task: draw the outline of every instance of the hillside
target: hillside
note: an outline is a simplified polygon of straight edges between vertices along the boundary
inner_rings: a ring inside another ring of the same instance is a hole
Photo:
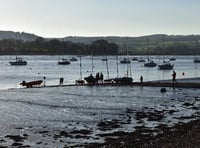
[[[118,36],[94,37],[89,37],[69,36],[65,36],[64,41],[71,47],[76,48],[77,51],[77,47],[81,46],[80,50],[84,49],[85,51],[88,50],[92,50],[87,48],[89,46],[93,43],[98,40],[105,40],[109,42],[110,43],[114,43],[119,46],[118,51],[118,53],[123,54],[126,52],[123,47],[123,44],[126,42],[129,52],[129,54],[147,54],[147,52],[150,54],[181,54],[186,55],[190,54],[190,55],[195,53],[199,47],[197,43],[200,39],[200,35],[171,35],[158,34],[154,35],[135,37],[122,37]],[[38,52],[37,54],[41,51],[46,51],[45,54],[48,54],[48,49],[45,48],[53,48],[51,53],[58,53],[53,51],[54,50],[58,50],[58,44],[62,44],[63,38],[44,38],[33,34],[22,32],[4,31],[0,31],[0,41],[2,41],[1,46],[1,50],[3,55],[9,47],[10,48],[7,44],[3,43],[2,39],[15,39],[23,41],[25,45],[27,41],[35,42],[31,44],[27,42],[27,47],[31,48]],[[44,44],[52,45],[57,44],[57,46],[53,46],[49,47],[48,46],[44,46]],[[69,48],[69,53],[73,53],[76,54],[76,52],[70,50],[73,48]],[[105,51],[105,49],[102,49],[102,52]],[[28,48],[26,52],[28,53]],[[43,46],[43,49],[39,49],[42,48]],[[72,44],[74,45],[69,45]]]
[[[39,38],[39,36],[32,34],[23,32],[19,32],[7,31],[0,31],[0,40],[7,39],[11,39],[11,38],[15,39],[19,39],[25,41],[34,41],[38,36]]]
[[[144,36],[138,37],[118,37],[114,36],[104,37],[65,37],[65,40],[68,40],[77,43],[79,42],[87,44],[91,44],[93,41],[103,39],[109,41],[107,42],[112,42],[116,43],[119,47],[119,52],[124,53],[123,49],[122,48],[124,43],[126,42],[129,50],[130,55],[131,54],[144,54],[147,52],[147,48],[149,49],[149,53],[156,54],[160,54],[162,48],[169,50],[164,54],[194,54],[194,48],[197,48],[197,41],[200,40],[200,35],[189,35],[185,36],[181,35],[171,35],[157,34],[155,35]]]

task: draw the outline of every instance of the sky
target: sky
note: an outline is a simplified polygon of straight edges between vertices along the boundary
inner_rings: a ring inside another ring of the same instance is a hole
[[[9,31],[15,31],[31,33],[44,37],[55,37],[78,36],[141,36],[155,34],[182,35],[200,34],[200,0],[0,0],[0,30]]]

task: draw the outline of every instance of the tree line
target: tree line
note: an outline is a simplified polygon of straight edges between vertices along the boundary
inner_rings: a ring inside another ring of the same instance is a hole
[[[67,54],[82,55],[92,55],[90,54],[99,55],[103,55],[105,54],[110,55],[117,54],[118,50],[118,46],[115,43],[106,41],[107,40],[99,40],[95,41],[91,44],[78,43],[74,43],[70,41],[61,41],[57,39],[47,40],[43,39],[45,38],[38,37],[36,40],[32,41],[27,41],[11,39],[6,39],[0,40],[0,54],[3,55],[23,54],[22,55],[28,54],[32,55],[36,54],[57,55]]]
[[[71,54],[78,55],[107,55],[126,54],[126,49],[122,50],[121,46],[113,42],[109,42],[103,39],[100,39],[95,41],[90,44],[80,43],[69,41],[64,41],[57,39],[48,40],[41,37],[37,37],[34,41],[26,41],[18,39],[18,40],[12,39],[14,38],[0,40],[0,54],[3,55],[10,55],[19,54],[26,55],[24,54],[31,55],[60,55],[64,54],[73,55]],[[147,55],[145,54],[154,55],[159,55],[163,54],[168,55],[187,55],[200,54],[200,49],[197,44],[193,41],[189,41],[191,42],[160,42],[155,44],[151,43],[148,45],[143,42],[140,47],[133,47],[130,49],[128,49],[130,55]]]

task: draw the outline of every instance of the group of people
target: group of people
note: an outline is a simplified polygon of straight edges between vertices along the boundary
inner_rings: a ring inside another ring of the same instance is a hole
[[[98,73],[100,72],[96,73],[96,76],[94,76],[91,74],[87,77],[84,78],[88,84],[98,84],[99,82],[103,83],[103,81],[104,77],[102,72]]]
[[[90,77],[93,77],[94,80],[95,78],[96,83],[100,83],[99,82],[103,83],[103,81],[104,77],[102,72],[100,72],[96,73],[96,76],[94,77],[93,76],[91,73]],[[177,83],[176,78],[176,73],[177,72],[173,71],[172,76],[172,82],[173,84]],[[64,81],[64,78],[62,77],[60,78],[59,79],[59,85],[63,85]],[[46,77],[43,77],[44,80],[43,81],[44,87],[46,84]],[[143,76],[140,77],[140,82],[143,83]],[[184,76],[184,73],[183,74]]]
[[[103,83],[103,81],[104,77],[102,71],[101,73],[97,72],[99,73],[96,73],[96,80],[98,84],[99,81]]]

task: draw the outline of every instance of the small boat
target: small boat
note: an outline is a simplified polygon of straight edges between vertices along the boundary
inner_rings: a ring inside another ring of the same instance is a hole
[[[25,82],[27,81],[22,81],[22,83],[20,83],[20,85],[25,86],[28,88],[32,88],[33,86],[37,86],[41,85],[43,81],[41,80],[35,80],[37,81],[33,81]]]
[[[16,57],[16,60],[14,61],[9,61],[10,65],[18,66],[22,66],[27,65],[27,61],[23,60],[23,58]]]
[[[117,83],[124,84],[131,84],[133,82],[133,78],[131,77],[118,77],[120,78],[116,78],[113,80]]]
[[[195,57],[194,60],[193,58],[194,63],[200,63],[200,58]]]
[[[84,78],[87,83],[90,84],[97,84],[97,80],[92,74],[89,76]]]
[[[120,63],[123,64],[128,64],[132,62],[128,59],[130,58],[122,58],[124,59],[120,60]]]
[[[157,64],[152,60],[150,60],[149,49],[149,38],[147,38],[147,54],[148,52],[147,57],[147,62],[144,63],[144,67],[155,67]],[[143,81],[143,76],[141,80]],[[141,58],[142,62],[143,62],[143,61]],[[145,60],[144,59],[144,61],[145,61]]]
[[[137,57],[133,57],[132,60],[133,61],[138,61],[138,58]]]
[[[85,84],[85,82],[82,78],[82,64],[81,55],[80,58],[80,77],[77,81],[76,79],[76,85],[81,85]]]
[[[141,57],[138,59],[138,62],[145,62],[145,59]]]
[[[77,58],[73,57],[69,60],[72,61],[78,61]]]
[[[169,70],[173,69],[174,65],[174,64],[169,63],[171,62],[164,61],[163,63],[158,65],[159,69],[162,70]]]
[[[200,63],[199,50],[198,52],[199,48],[199,40],[197,40],[195,51],[195,55],[193,60],[195,64],[196,63]]]
[[[57,64],[62,65],[69,65],[71,62],[69,60],[62,58],[63,59],[59,60]]]
[[[174,57],[170,57],[169,60],[171,61],[175,61],[177,59]]]
[[[107,58],[103,58],[100,60],[104,61],[108,61],[108,59]]]
[[[149,61],[145,63],[144,62],[144,67],[155,67],[157,64],[152,60]]]
[[[126,77],[120,77],[108,79],[104,80],[105,82],[110,83],[125,84],[131,84],[133,82],[133,78],[131,77],[130,77],[124,76]]]

